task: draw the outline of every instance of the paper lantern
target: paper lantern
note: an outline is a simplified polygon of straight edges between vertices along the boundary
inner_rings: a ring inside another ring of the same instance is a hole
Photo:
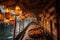
[[[5,24],[9,23],[10,20],[5,19],[4,22]]]
[[[20,7],[18,6],[16,6],[15,9],[16,16],[19,16],[20,14]]]
[[[14,25],[15,23],[14,19],[13,21],[12,19],[9,23],[10,25]]]

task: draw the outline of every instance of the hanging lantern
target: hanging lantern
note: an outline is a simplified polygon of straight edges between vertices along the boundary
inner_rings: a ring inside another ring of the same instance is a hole
[[[15,21],[14,20],[10,20],[9,24],[11,25],[15,25]]]
[[[15,10],[20,10],[20,8],[21,7],[17,6],[16,5]]]
[[[16,16],[20,15],[20,7],[18,6],[16,6],[15,9]]]
[[[15,20],[15,17],[13,16],[11,16],[9,20]]]
[[[6,8],[5,7],[5,11],[6,13],[10,12],[10,9]]]
[[[9,20],[10,20],[9,24],[12,25],[16,24],[15,23],[15,17],[13,16],[11,16]]]
[[[11,20],[15,20],[15,18],[11,17],[13,18],[8,19]]]
[[[5,24],[9,23],[10,20],[5,19],[4,22]]]

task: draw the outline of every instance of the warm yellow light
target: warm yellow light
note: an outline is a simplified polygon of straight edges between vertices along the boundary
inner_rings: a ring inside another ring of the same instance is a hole
[[[5,23],[9,23],[9,20],[5,19],[4,22]]]
[[[15,17],[12,17],[8,20],[15,20]]]
[[[10,12],[10,9],[6,8],[5,11],[5,12],[9,13],[7,12]]]
[[[18,6],[16,6],[15,10],[20,10],[20,7]]]
[[[15,12],[18,17],[20,15],[20,11],[21,11],[19,6],[16,6],[15,8]]]
[[[16,10],[15,11],[16,15],[19,16],[20,15],[20,11]]]

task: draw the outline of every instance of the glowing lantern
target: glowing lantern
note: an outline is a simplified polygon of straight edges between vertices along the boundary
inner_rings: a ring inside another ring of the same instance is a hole
[[[15,17],[13,16],[11,16],[9,20],[15,20]]]
[[[15,9],[17,10],[20,10],[20,7],[18,6],[17,5]]]
[[[9,20],[5,19],[4,22],[5,24],[9,23]]]
[[[5,11],[6,13],[10,12],[10,9],[6,8],[5,7]]]
[[[20,7],[18,6],[16,6],[15,11],[16,15],[18,16],[20,13]]]
[[[10,20],[9,24],[12,25],[16,24],[15,23],[15,17],[14,16],[10,16],[12,17],[8,20]]]
[[[14,25],[15,23],[14,19],[13,21],[12,19],[9,23],[10,25]]]

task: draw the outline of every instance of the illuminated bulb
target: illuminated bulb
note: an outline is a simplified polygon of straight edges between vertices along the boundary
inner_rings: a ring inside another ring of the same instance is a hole
[[[15,12],[17,16],[20,15],[20,8],[21,7],[17,6],[16,5]]]
[[[11,18],[8,20],[14,20],[16,18]]]
[[[9,20],[15,20],[15,17],[13,16],[11,16]]]
[[[18,6],[17,5],[15,9],[17,10],[20,10],[20,7]]]
[[[5,12],[7,12],[7,13],[11,11],[7,8],[6,10],[5,8]]]
[[[8,23],[10,21],[6,19],[5,21],[4,19],[4,23]]]

